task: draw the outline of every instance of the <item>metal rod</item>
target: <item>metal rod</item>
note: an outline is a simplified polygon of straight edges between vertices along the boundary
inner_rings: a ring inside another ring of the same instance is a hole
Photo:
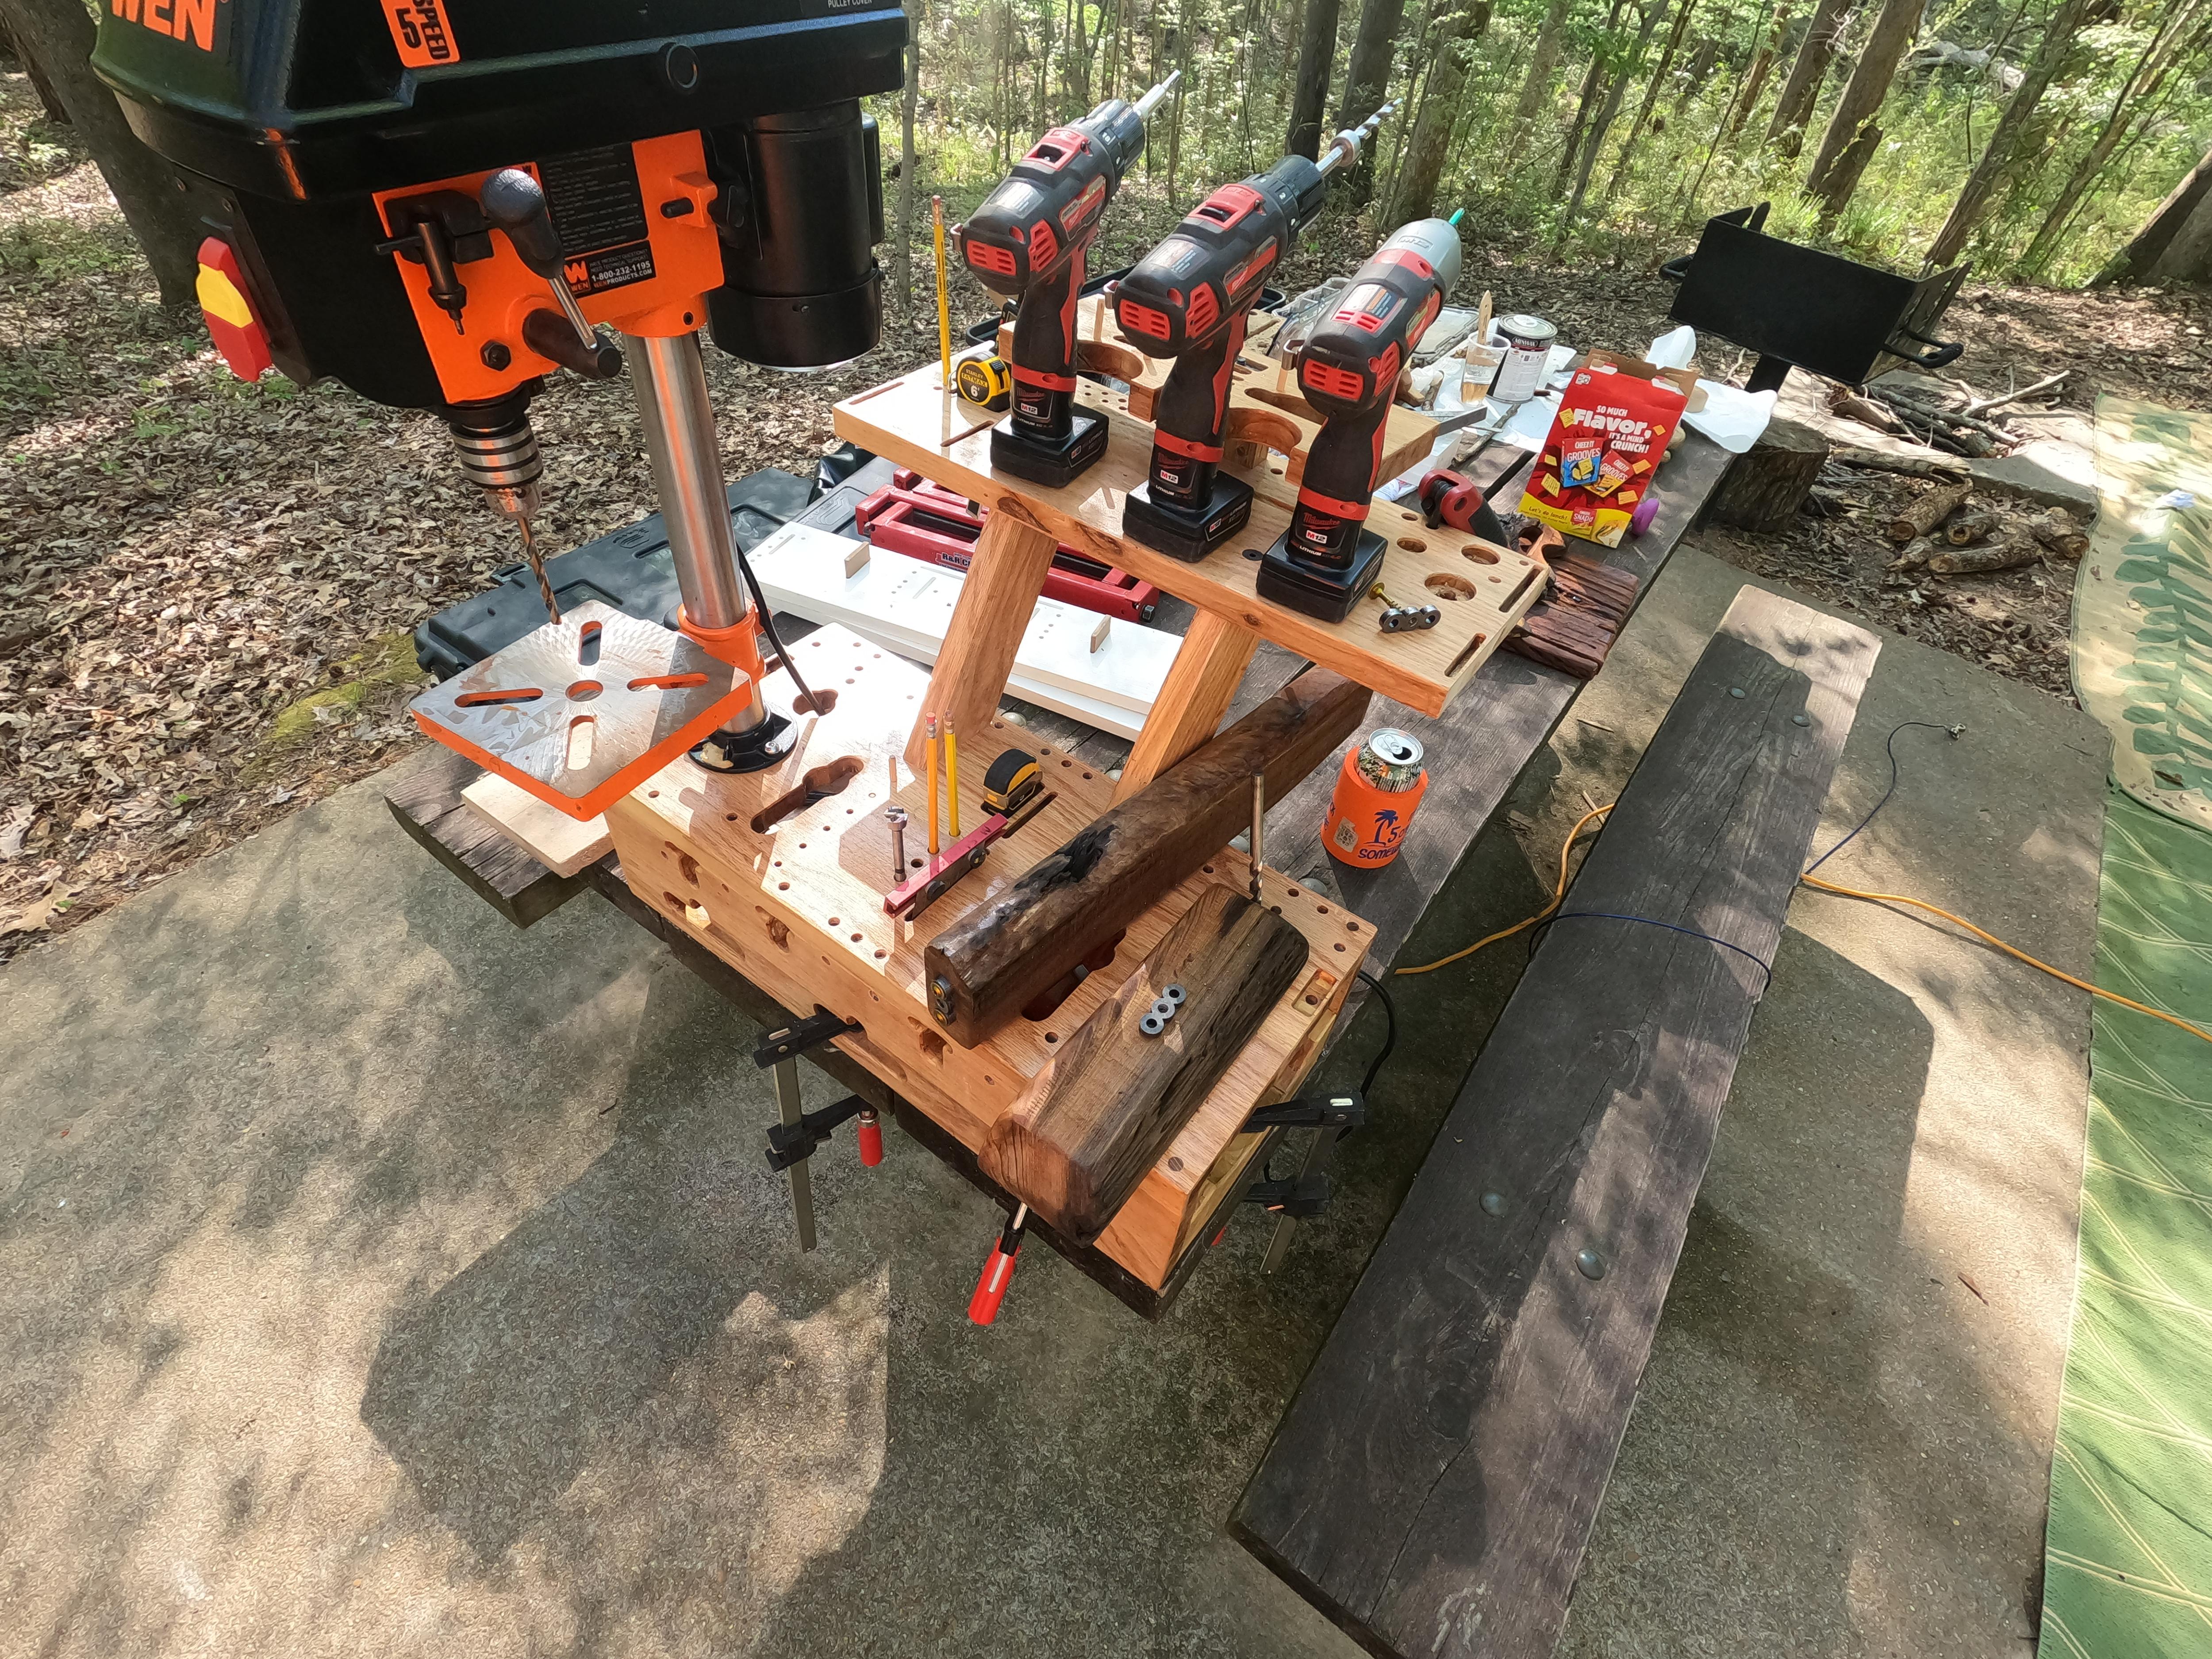
[[[1255,772],[1251,776],[1252,793],[1251,824],[1249,832],[1250,875],[1250,896],[1255,904],[1263,902],[1261,876],[1265,802],[1265,780],[1263,772]]]
[[[691,624],[708,632],[734,627],[746,621],[750,608],[739,578],[724,474],[699,343],[695,333],[665,338],[622,337],[684,611]]]
[[[894,870],[892,886],[902,884],[906,878],[907,863],[905,847],[905,830],[908,817],[903,807],[895,804],[884,808],[884,816],[890,830]]]
[[[787,1171],[799,1244],[803,1252],[811,1252],[817,1247],[809,1161],[802,1158],[790,1165]],[[777,1061],[771,1069],[781,1124],[787,1127],[799,1127],[803,1121],[796,1057],[787,1057]]]
[[[1140,97],[1134,106],[1136,113],[1140,117],[1148,117],[1170,94],[1179,82],[1182,72],[1178,69]]]

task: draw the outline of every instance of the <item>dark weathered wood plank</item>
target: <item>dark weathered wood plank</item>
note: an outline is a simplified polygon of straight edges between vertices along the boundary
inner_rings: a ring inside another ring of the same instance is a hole
[[[1478,1060],[1413,1188],[1292,1403],[1232,1522],[1255,1553],[1373,1651],[1433,1659],[1537,1659],[1550,1653],[1650,1346],[1753,1010],[1878,642],[1860,629],[1746,587],[1668,713]],[[1650,918],[1724,939],[1758,960],[1666,928],[1578,915],[1590,911]],[[1577,1268],[1587,1249],[1601,1276]]]
[[[1022,1099],[992,1126],[981,1161],[984,1170],[1079,1245],[1095,1243],[1308,963],[1307,944],[1296,927],[1237,891],[1211,885],[1172,927],[1124,985],[1066,1037]],[[1181,993],[1181,1006],[1164,1030],[1140,1028],[1172,986]]]
[[[483,775],[480,768],[456,752],[436,746],[396,768],[386,787],[386,805],[404,830],[511,922],[526,928],[583,890],[585,876],[562,877],[552,872],[462,801],[461,792]]]
[[[928,943],[923,954],[933,1010],[947,1036],[971,1048],[1121,931],[1220,848],[1251,817],[1251,777],[1264,774],[1269,802],[1279,799],[1346,741],[1367,694],[1331,671],[1315,668],[1099,817],[993,896],[951,923]]]

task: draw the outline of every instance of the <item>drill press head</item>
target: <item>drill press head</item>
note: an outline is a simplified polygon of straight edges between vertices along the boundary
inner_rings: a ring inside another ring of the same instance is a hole
[[[201,290],[218,343],[248,379],[271,363],[301,385],[335,377],[376,403],[433,411],[453,423],[467,471],[511,517],[528,515],[538,469],[526,406],[559,368],[597,377],[617,370],[613,343],[593,340],[592,325],[661,338],[708,327],[726,349],[783,368],[831,362],[872,345],[881,312],[872,248],[882,230],[873,131],[857,100],[900,85],[906,20],[894,0],[861,0],[793,27],[800,9],[787,0],[638,0],[617,9],[589,0],[178,0],[169,7],[103,6],[94,64],[142,139],[171,161],[205,229]]]

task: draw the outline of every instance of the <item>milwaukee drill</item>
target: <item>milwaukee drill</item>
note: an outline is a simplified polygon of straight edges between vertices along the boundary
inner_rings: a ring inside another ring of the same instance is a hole
[[[1325,420],[1309,452],[1296,506],[1286,532],[1262,556],[1255,585],[1261,596],[1332,622],[1344,619],[1370,585],[1384,553],[1384,539],[1364,528],[1382,453],[1384,429],[1401,374],[1460,273],[1461,247],[1456,231],[1443,220],[1427,219],[1403,226],[1361,267],[1332,312],[1317,321],[1297,349],[1299,390]]]
[[[1217,190],[1121,280],[1114,290],[1117,321],[1123,334],[1149,356],[1176,360],[1154,407],[1156,437],[1146,481],[1127,497],[1123,531],[1147,545],[1188,561],[1202,558],[1246,524],[1254,493],[1245,482],[1220,473],[1234,369],[1245,340],[1249,313],[1296,234],[1320,212],[1331,173],[1352,161],[1395,106],[1387,103],[1358,127],[1340,133],[1318,161],[1288,155],[1266,173]]]
[[[964,262],[994,292],[1019,295],[1012,341],[1013,402],[1007,416],[993,429],[993,469],[1054,487],[1069,483],[1103,454],[1109,432],[1103,416],[1076,410],[1077,303],[1085,279],[1085,252],[1127,167],[1145,150],[1145,119],[1176,85],[1178,70],[1135,102],[1107,99],[1079,121],[1048,131],[964,223],[954,229]]]

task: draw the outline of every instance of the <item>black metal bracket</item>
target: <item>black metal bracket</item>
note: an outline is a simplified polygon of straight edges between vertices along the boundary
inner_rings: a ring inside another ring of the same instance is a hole
[[[786,1027],[769,1032],[753,1051],[752,1059],[757,1068],[767,1069],[786,1060],[792,1059],[839,1036],[862,1029],[860,1022],[848,1020],[817,1005],[816,1012]]]
[[[1322,1214],[1331,1202],[1332,1183],[1327,1172],[1314,1172],[1278,1180],[1264,1180],[1255,1183],[1245,1193],[1245,1201],[1255,1203],[1273,1213],[1307,1219]]]
[[[1299,1097],[1254,1109],[1243,1126],[1247,1131],[1279,1127],[1335,1128],[1340,1131],[1359,1127],[1366,1121],[1366,1106],[1362,1094],[1355,1089]]]
[[[781,1172],[811,1157],[828,1139],[834,1130],[847,1121],[872,1109],[866,1100],[854,1095],[819,1110],[802,1113],[799,1124],[778,1123],[769,1127],[767,1161],[771,1172]]]

